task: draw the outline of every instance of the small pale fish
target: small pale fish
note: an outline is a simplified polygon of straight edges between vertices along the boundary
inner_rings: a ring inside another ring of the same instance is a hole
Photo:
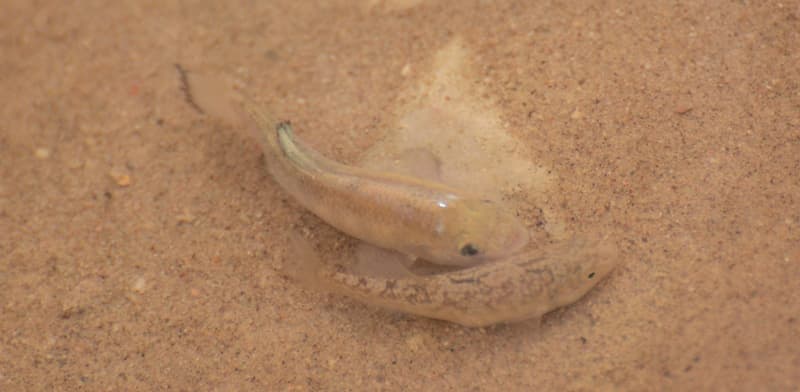
[[[307,288],[344,295],[363,303],[391,310],[448,321],[470,327],[478,327],[537,318],[550,311],[571,304],[579,299],[612,271],[619,261],[616,248],[610,243],[597,238],[580,236],[534,251],[517,254],[496,262],[434,275],[421,276],[409,274],[403,278],[392,279],[353,274],[340,266],[326,264],[307,241],[297,234],[293,234],[284,270],[291,277]]]
[[[246,109],[257,124],[269,171],[277,183],[301,205],[329,224],[347,234],[379,247],[394,250],[441,265],[469,266],[506,257],[521,250],[529,241],[528,232],[519,219],[502,203],[473,196],[468,193],[441,183],[396,173],[375,171],[344,165],[329,159],[294,138],[291,124],[284,122],[276,125],[265,113],[246,103]]]

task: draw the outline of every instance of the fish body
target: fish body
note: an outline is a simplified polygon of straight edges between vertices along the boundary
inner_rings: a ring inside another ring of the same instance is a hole
[[[296,139],[288,122],[274,124],[264,113],[250,106],[245,107],[257,124],[269,171],[276,182],[300,204],[329,224],[347,234],[379,247],[394,250],[441,265],[468,266],[502,258],[521,250],[529,241],[528,232],[514,214],[501,203],[476,197],[442,183],[394,173],[373,171],[341,164],[325,157]]]
[[[325,264],[309,245],[294,237],[292,248],[294,255],[289,274],[307,287],[348,296],[363,303],[391,310],[448,321],[470,327],[481,327],[499,323],[507,323],[537,318],[546,313],[577,301],[612,271],[618,262],[617,249],[608,242],[577,235],[572,239],[538,250],[516,254],[500,261],[440,274],[424,276],[413,276],[397,279],[386,279],[353,274],[340,267]]]

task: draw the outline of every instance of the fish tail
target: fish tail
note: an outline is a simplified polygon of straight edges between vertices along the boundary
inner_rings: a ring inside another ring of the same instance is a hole
[[[324,172],[325,168],[320,165],[320,160],[317,153],[301,144],[295,139],[292,127],[289,122],[282,122],[276,125],[277,139],[280,149],[285,156],[295,165],[305,170]]]
[[[245,110],[257,125],[258,129],[258,138],[267,157],[285,157],[290,164],[301,170],[319,172],[324,172],[330,170],[335,166],[333,162],[322,156],[314,150],[307,147],[295,139],[291,123],[287,121],[278,122],[271,116],[251,102],[245,101],[243,105]]]

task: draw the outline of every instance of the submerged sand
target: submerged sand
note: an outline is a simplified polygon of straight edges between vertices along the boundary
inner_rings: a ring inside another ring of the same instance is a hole
[[[794,390],[800,386],[800,293],[800,66],[800,5],[794,2],[617,3],[402,1],[171,3],[48,2],[41,4],[12,0],[0,4],[0,339],[0,389],[5,390],[566,390]],[[298,207],[268,176],[257,144],[235,113],[233,93],[252,95],[294,124],[299,136],[327,156],[346,163],[381,166],[409,147],[425,146],[440,158],[443,179],[504,198],[521,212],[537,243],[551,242],[580,231],[603,231],[621,250],[620,268],[578,303],[534,321],[477,330],[388,312],[340,297],[308,291],[286,279],[280,268],[290,230],[311,230],[333,257],[350,253],[353,243]],[[181,90],[184,77],[189,82],[191,99]]]

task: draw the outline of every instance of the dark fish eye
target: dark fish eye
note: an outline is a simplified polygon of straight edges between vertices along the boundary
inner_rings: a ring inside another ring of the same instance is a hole
[[[595,272],[591,272],[588,276],[589,279],[591,279],[595,276]]]
[[[473,244],[468,243],[462,247],[460,251],[461,255],[466,256],[473,256],[479,253],[479,250],[472,245]]]

